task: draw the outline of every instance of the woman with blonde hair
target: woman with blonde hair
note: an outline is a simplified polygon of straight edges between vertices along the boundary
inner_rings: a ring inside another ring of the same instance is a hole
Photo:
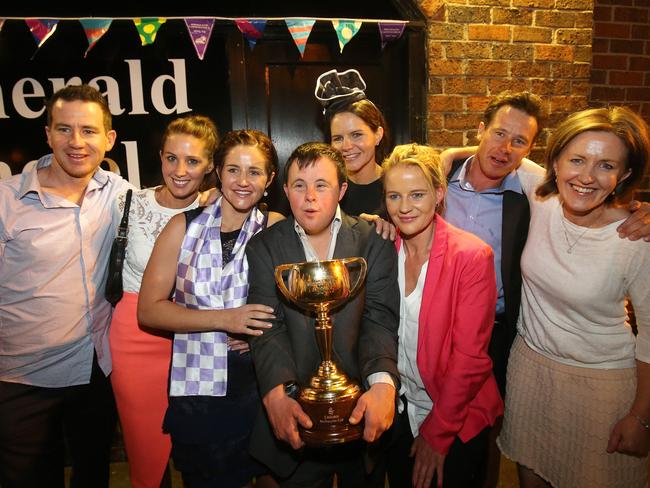
[[[399,335],[398,366],[402,383],[400,394],[402,406],[389,435],[390,447],[385,461],[390,487],[470,486],[481,479],[490,426],[504,410],[487,351],[493,324],[496,299],[496,283],[492,249],[478,238],[445,222],[439,213],[444,205],[446,178],[437,152],[430,147],[410,144],[396,147],[383,164],[383,179],[387,212],[399,232],[397,240],[401,302]]]

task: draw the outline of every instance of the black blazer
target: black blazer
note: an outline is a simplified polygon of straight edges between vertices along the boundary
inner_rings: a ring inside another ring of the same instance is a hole
[[[521,278],[520,260],[527,237],[530,219],[530,210],[527,197],[523,194],[511,191],[505,191],[503,195],[501,245],[502,249],[501,262],[501,271],[504,290],[505,309],[504,314],[510,333],[510,344],[514,340],[516,333],[516,326],[520,308],[522,279]],[[466,159],[458,159],[453,162],[449,175],[449,179],[457,172]]]
[[[399,325],[399,288],[397,280],[397,255],[393,242],[381,238],[367,222],[342,214],[342,224],[337,237],[334,258],[362,256],[368,261],[368,272],[365,284],[354,298],[331,314],[333,325],[333,359],[347,375],[364,385],[367,376],[378,371],[391,374],[399,391],[397,363],[397,336]],[[314,319],[292,304],[285,300],[275,285],[274,270],[277,265],[305,261],[305,254],[291,217],[261,232],[250,240],[246,248],[250,280],[248,303],[260,303],[273,307],[276,317],[270,330],[265,330],[263,335],[251,338],[250,343],[260,391],[262,397],[279,384],[294,381],[304,385],[315,372],[321,360],[315,336]],[[295,451],[287,444],[275,438],[263,408],[251,435],[251,454],[268,466],[281,477],[288,477],[300,461],[300,453]]]

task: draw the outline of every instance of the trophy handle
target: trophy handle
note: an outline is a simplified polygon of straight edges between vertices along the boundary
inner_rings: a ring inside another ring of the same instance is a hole
[[[354,284],[350,287],[350,297],[354,296],[364,281],[367,273],[367,263],[365,259],[361,257],[353,257],[351,258],[347,258],[341,259],[345,265],[350,264],[354,264],[358,263],[361,269]]]
[[[275,272],[274,270],[276,284],[277,284],[280,290],[287,300],[295,303],[285,283],[283,276],[283,272],[291,269],[296,266],[293,264],[283,264],[275,267]]]

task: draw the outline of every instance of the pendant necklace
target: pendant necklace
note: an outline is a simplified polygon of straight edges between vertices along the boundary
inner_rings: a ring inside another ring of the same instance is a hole
[[[585,234],[591,229],[593,225],[597,222],[604,211],[604,207],[603,209],[596,219],[595,219],[586,227],[584,229],[575,240],[571,244],[569,237],[570,232],[567,228],[565,221],[566,218],[564,214],[563,207],[563,202],[560,206],[561,217],[561,221],[567,246],[567,253],[571,255],[574,248]]]

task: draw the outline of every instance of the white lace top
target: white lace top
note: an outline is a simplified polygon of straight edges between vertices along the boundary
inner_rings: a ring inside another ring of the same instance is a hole
[[[155,198],[156,187],[142,190],[134,191],[131,202],[128,227],[126,255],[123,271],[123,287],[126,292],[139,292],[142,277],[157,237],[170,219],[175,215],[198,206],[199,197],[187,207],[180,209],[167,208],[160,205]],[[117,203],[114,207],[117,223],[121,220],[124,207],[126,193],[121,193],[117,199]]]

